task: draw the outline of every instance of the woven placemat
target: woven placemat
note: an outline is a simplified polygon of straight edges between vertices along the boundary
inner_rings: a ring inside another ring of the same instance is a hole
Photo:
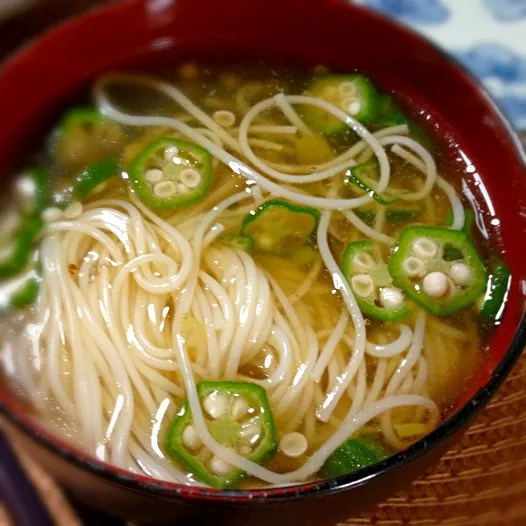
[[[409,489],[398,494],[362,516],[348,520],[346,524],[356,526],[370,525],[387,526],[472,526],[476,525],[499,526],[526,525],[526,403],[526,355],[523,355],[509,377],[493,399],[474,422],[460,442],[454,446],[428,474],[414,482]]]
[[[358,517],[349,518],[344,524],[355,526],[520,526],[526,525],[526,355],[523,355],[506,381],[491,402],[481,413],[458,444],[454,446],[430,472],[413,483],[408,490],[401,492]],[[41,468],[19,451],[23,463],[59,526],[73,526],[82,522],[53,481]],[[0,525],[10,525],[7,515],[0,510]]]
[[[345,524],[355,526],[526,526],[526,355],[522,356],[511,374],[487,408],[483,410],[459,443],[445,455],[437,466],[417,481],[406,491],[401,492],[360,516],[348,519]],[[58,21],[108,0],[41,0],[40,6],[17,20],[0,27],[0,58],[30,36],[37,34]],[[83,523],[83,519],[77,515],[53,480],[20,451],[23,463],[59,526],[72,526]],[[11,524],[4,510],[0,505],[0,526]]]

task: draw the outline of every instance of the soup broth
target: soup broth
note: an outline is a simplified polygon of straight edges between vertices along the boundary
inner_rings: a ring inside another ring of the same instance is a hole
[[[13,208],[5,207],[2,246],[3,363],[7,377],[33,405],[38,417],[102,460],[131,471],[178,483],[233,488],[290,484],[355,471],[402,450],[434,429],[462,393],[483,357],[486,339],[501,315],[510,272],[479,234],[472,209],[459,192],[460,174],[447,162],[440,140],[423,130],[396,98],[358,72],[334,73],[321,66],[300,71],[265,66],[209,67],[188,63],[158,78],[120,73],[99,78],[87,103],[67,110],[28,169],[14,181]]]

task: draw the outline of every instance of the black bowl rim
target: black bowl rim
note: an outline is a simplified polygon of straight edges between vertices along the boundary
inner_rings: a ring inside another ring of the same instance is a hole
[[[436,448],[463,428],[481,411],[502,384],[526,346],[526,312],[523,308],[523,314],[508,349],[495,368],[486,384],[482,387],[458,410],[429,434],[406,449],[376,464],[352,473],[329,479],[274,488],[246,490],[222,490],[177,484],[127,472],[79,452],[51,433],[41,431],[31,422],[6,408],[5,404],[0,403],[0,412],[38,444],[72,464],[112,484],[145,494],[168,498],[228,504],[249,503],[256,505],[334,494],[364,485],[373,479],[400,469]],[[511,141],[524,169],[526,170],[526,156],[519,136],[509,119],[483,85],[459,61],[428,38],[405,25],[360,5],[348,4],[347,8],[376,19],[378,23],[393,26],[425,44],[445,61],[450,63],[470,83],[473,90],[481,93],[500,120],[504,130]],[[115,4],[90,10],[86,13],[68,20],[51,29],[44,38],[52,37],[56,32],[86,21],[101,14],[125,7]],[[6,62],[23,54],[44,36],[40,36],[15,52]]]

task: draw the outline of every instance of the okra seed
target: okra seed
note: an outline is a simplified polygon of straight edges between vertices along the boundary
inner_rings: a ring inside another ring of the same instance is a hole
[[[308,446],[308,442],[306,438],[303,434],[296,432],[290,432],[283,436],[279,444],[279,448],[283,454],[291,458],[296,458],[304,454],[307,450]]]
[[[353,264],[355,269],[360,272],[364,272],[372,270],[375,265],[375,262],[371,255],[365,252],[360,252],[355,254],[353,258]]]
[[[217,124],[224,128],[232,127],[235,124],[236,118],[235,114],[233,112],[225,110],[219,110],[213,113],[213,117]]]
[[[81,203],[79,202],[74,202],[64,210],[64,217],[69,218],[67,219],[72,219],[76,218],[81,215],[83,211],[83,207]]]
[[[364,274],[359,274],[352,277],[351,282],[352,287],[356,294],[362,297],[368,297],[372,295],[374,290],[374,283],[370,275]]]
[[[173,196],[177,191],[175,183],[171,181],[162,181],[157,183],[154,187],[154,193],[157,197],[164,198],[168,198]]]
[[[427,238],[422,238],[415,239],[412,245],[413,252],[418,256],[427,259],[431,259],[435,257],[438,252],[438,248],[435,242]]]
[[[445,295],[449,287],[448,277],[443,272],[439,272],[435,271],[430,273],[426,275],[423,281],[423,290],[428,296],[437,298]]]
[[[250,443],[254,443],[258,440],[260,432],[260,424],[257,418],[254,418],[242,426],[242,428],[239,434],[240,438],[245,440]]]
[[[252,448],[250,446],[244,445],[239,448],[239,451],[242,455],[247,456],[252,452]]]
[[[197,187],[201,183],[202,177],[200,173],[196,169],[189,168],[182,171],[180,175],[180,180],[183,184],[192,189]]]
[[[338,92],[337,88],[336,87],[332,85],[327,85],[323,90],[322,94],[322,98],[328,99],[330,100],[337,96]]]
[[[191,449],[195,449],[202,443],[198,435],[196,430],[193,425],[188,425],[184,430],[182,435],[182,439],[185,446]]]
[[[356,95],[356,87],[352,82],[344,81],[339,85],[338,90],[341,96],[346,97],[351,97],[355,95]]]
[[[248,404],[245,400],[241,398],[237,398],[232,405],[231,411],[232,417],[236,420],[243,418],[247,413],[249,408]]]
[[[153,169],[148,169],[145,173],[144,177],[146,181],[152,183],[156,183],[162,180],[163,178],[163,171],[157,168],[151,168]]]
[[[355,115],[360,112],[361,106],[360,102],[352,98],[348,98],[343,100],[341,106],[343,110],[347,112],[351,115]]]
[[[392,309],[400,308],[404,302],[404,297],[402,293],[399,289],[392,287],[385,287],[380,290],[380,302],[385,308]]]
[[[168,146],[164,151],[164,156],[165,160],[169,161],[173,161],[174,158],[178,156],[179,152],[179,149],[175,146]]]
[[[466,264],[461,262],[457,262],[450,267],[449,274],[453,282],[458,285],[462,286],[466,286],[471,282],[472,276],[471,268]]]
[[[56,221],[62,216],[62,210],[56,207],[48,207],[50,208],[46,208],[42,213],[43,220],[49,223]]]
[[[227,413],[228,407],[228,395],[219,393],[214,393],[209,395],[205,398],[203,403],[205,411],[213,418],[216,419]]]
[[[215,456],[211,459],[210,464],[211,470],[216,474],[222,476],[226,476],[230,474],[233,470],[233,466],[229,463],[218,457]]]
[[[426,272],[426,268],[424,262],[419,258],[412,256],[410,256],[404,260],[402,266],[405,274],[409,277],[419,277],[424,276]]]

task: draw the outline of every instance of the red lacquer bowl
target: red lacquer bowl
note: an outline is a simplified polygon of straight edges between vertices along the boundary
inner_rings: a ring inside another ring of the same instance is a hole
[[[90,13],[59,28],[20,51],[0,71],[0,171],[6,177],[43,133],[57,113],[95,76],[112,68],[168,66],[186,58],[219,61],[264,59],[303,64],[323,63],[341,70],[361,69],[385,87],[402,93],[438,126],[449,145],[454,147],[464,171],[463,185],[486,210],[485,228],[501,245],[513,274],[506,315],[494,336],[478,375],[460,405],[440,427],[410,448],[370,468],[332,480],[279,489],[250,491],[225,491],[184,487],[126,473],[91,457],[41,428],[4,384],[0,385],[1,408],[13,424],[9,428],[64,486],[91,504],[114,514],[145,521],[177,519],[177,524],[266,524],[331,524],[368,506],[409,483],[441,455],[498,388],[523,349],[526,336],[524,314],[526,265],[522,252],[526,237],[526,165],[518,139],[504,116],[477,83],[450,58],[409,31],[363,9],[328,0],[244,0],[130,0]]]

